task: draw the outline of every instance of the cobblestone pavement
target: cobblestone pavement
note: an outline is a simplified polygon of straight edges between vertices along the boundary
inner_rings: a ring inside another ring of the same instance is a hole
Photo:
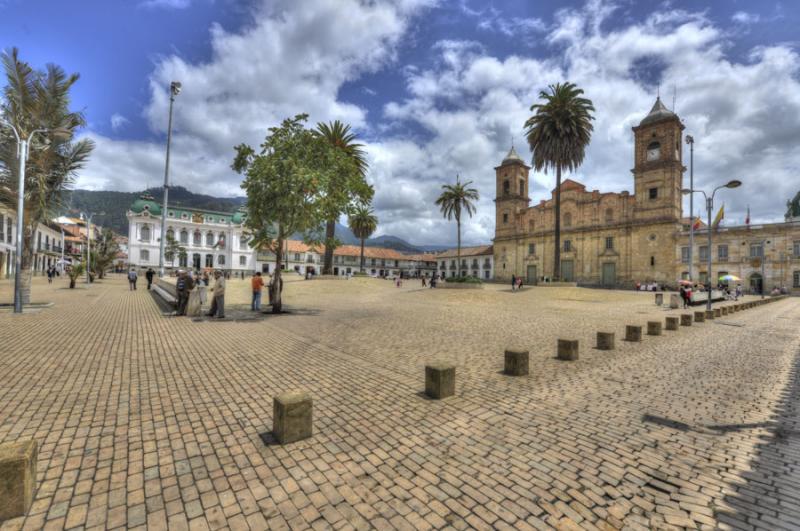
[[[38,492],[29,516],[2,523],[0,529],[125,528],[217,529],[346,528],[670,529],[674,528],[797,529],[800,518],[800,429],[798,425],[800,330],[800,299],[785,300],[630,343],[621,341],[625,324],[642,324],[682,312],[655,307],[652,294],[561,288],[532,288],[517,294],[500,285],[473,291],[420,289],[414,282],[399,289],[377,280],[291,282],[284,294],[290,314],[246,320],[201,321],[164,316],[146,290],[128,291],[124,280],[116,278],[70,291],[61,279],[51,286],[36,278],[34,301],[54,301],[53,307],[19,315],[0,309],[0,443],[33,437],[39,442]],[[314,437],[282,447],[271,439],[272,396],[289,389],[306,389],[314,396]],[[447,359],[457,364],[457,395],[440,402],[422,397],[424,362]],[[531,376],[516,378],[501,375],[503,350],[510,345],[531,350]],[[247,314],[247,281],[230,281],[226,294],[234,313]],[[556,339],[579,338],[581,360],[567,363],[554,359]],[[617,332],[617,349],[608,353],[591,348],[597,331]],[[10,300],[10,283],[0,283],[0,301]]]

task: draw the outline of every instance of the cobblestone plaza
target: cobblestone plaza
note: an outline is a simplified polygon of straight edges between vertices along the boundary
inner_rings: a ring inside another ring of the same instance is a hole
[[[409,281],[399,290],[391,282],[372,279],[287,282],[284,296],[289,315],[254,315],[249,310],[249,281],[228,281],[228,319],[212,320],[168,316],[143,286],[132,292],[120,276],[70,290],[63,278],[50,285],[36,278],[32,299],[55,304],[19,315],[0,309],[0,443],[32,438],[39,444],[36,498],[27,516],[0,523],[0,529],[306,529],[454,529],[797,529],[800,521],[800,429],[798,425],[800,300],[791,298],[632,342],[621,341],[626,326],[688,313],[655,306],[653,294],[573,288],[529,288],[514,294],[506,285],[486,285],[484,290],[429,290]],[[306,390],[314,399],[314,432],[312,438],[281,446],[271,437],[273,396],[293,389]],[[437,359],[456,364],[456,395],[439,401],[424,397],[424,364]],[[505,348],[530,350],[530,376],[512,377],[502,374]],[[554,358],[559,337],[580,341],[580,360],[566,362]],[[616,350],[602,351],[593,348],[597,331],[616,332]],[[11,301],[11,283],[0,283],[0,298]]]

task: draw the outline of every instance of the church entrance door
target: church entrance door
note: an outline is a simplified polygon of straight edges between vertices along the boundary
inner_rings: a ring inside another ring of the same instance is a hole
[[[561,260],[561,281],[566,282],[574,282],[574,264],[573,260]]]
[[[753,273],[750,277],[750,287],[751,293],[756,294],[761,294],[763,287],[763,281],[762,276],[758,273]]]
[[[616,264],[612,262],[610,263],[602,263],[602,275],[601,284],[608,287],[612,286],[616,284]]]
[[[537,284],[538,277],[537,272],[537,265],[527,265],[527,274],[526,283],[529,285],[533,285]]]

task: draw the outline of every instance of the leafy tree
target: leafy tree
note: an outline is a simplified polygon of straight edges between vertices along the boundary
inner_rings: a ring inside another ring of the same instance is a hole
[[[457,181],[455,185],[443,185],[441,194],[434,203],[439,206],[444,217],[449,220],[454,218],[457,224],[457,262],[460,277],[461,265],[460,255],[461,249],[461,219],[462,211],[465,211],[470,217],[475,213],[476,209],[474,202],[479,200],[479,194],[477,190],[468,186],[472,184],[472,180],[462,184],[457,175]]]
[[[349,227],[355,236],[360,239],[360,272],[364,273],[364,250],[365,240],[371,236],[377,228],[378,220],[373,211],[367,204],[362,204],[357,206],[353,213],[349,216],[348,221]]]
[[[549,86],[549,91],[541,91],[538,98],[544,102],[532,105],[530,109],[536,113],[525,122],[527,140],[533,155],[534,168],[538,171],[552,169],[556,170],[555,222],[554,279],[560,279],[561,175],[564,169],[573,171],[579,167],[584,160],[586,147],[589,143],[593,129],[592,123],[594,108],[591,100],[581,96],[585,92],[572,83],[568,82]]]
[[[181,246],[179,242],[172,235],[168,234],[166,237],[164,257],[174,266],[174,260],[176,256],[181,260],[185,259],[188,255],[185,247]]]
[[[373,194],[373,189],[366,181],[365,177],[368,166],[362,144],[356,142],[357,136],[351,131],[350,127],[337,120],[328,124],[318,123],[317,130],[331,145],[343,151],[354,163],[354,171],[344,172],[333,176],[326,191],[326,195],[330,200],[326,202],[326,217],[325,250],[323,264],[323,274],[332,274],[334,249],[341,243],[335,238],[336,222],[341,214],[352,212],[356,204],[370,201]]]
[[[74,289],[77,281],[85,272],[85,264],[81,263],[74,263],[68,271],[68,276],[70,281],[69,286],[70,289]]]
[[[91,253],[91,270],[100,279],[104,278],[106,272],[112,265],[120,249],[118,244],[111,229],[107,228],[102,231],[100,238],[93,243],[93,247]]]
[[[67,75],[60,67],[50,64],[44,72],[36,71],[27,63],[20,60],[18,50],[15,48],[1,57],[6,80],[0,100],[0,119],[13,126],[21,137],[28,138],[35,129],[47,129],[47,133],[33,135],[26,168],[23,221],[23,238],[21,298],[23,304],[29,303],[36,229],[39,224],[51,218],[60,208],[64,192],[71,188],[76,174],[86,163],[94,146],[92,140],[73,141],[76,131],[86,123],[83,114],[69,110],[71,88],[79,78],[78,74]],[[20,162],[17,157],[17,141],[9,127],[0,127],[0,201],[15,209],[18,190],[18,172]]]
[[[350,199],[344,194],[328,194],[332,183],[342,175],[357,172],[354,161],[341,150],[333,146],[316,132],[303,127],[309,116],[302,114],[284,120],[280,126],[270,128],[259,154],[245,143],[235,147],[236,155],[231,167],[245,176],[242,186],[247,196],[247,215],[245,224],[252,237],[251,247],[268,249],[276,255],[276,270],[270,288],[273,314],[282,310],[281,292],[284,243],[292,234],[299,233],[310,243],[314,233],[337,206],[340,210]]]

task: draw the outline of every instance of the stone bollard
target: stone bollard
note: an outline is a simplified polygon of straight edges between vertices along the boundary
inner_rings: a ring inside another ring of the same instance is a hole
[[[641,341],[642,331],[642,327],[635,325],[626,325],[626,332],[625,341],[636,342]]]
[[[33,501],[35,490],[38,449],[37,443],[33,440],[26,440],[17,442],[0,444],[0,521],[26,515]]]
[[[455,395],[455,366],[444,362],[437,362],[425,366],[425,392],[428,397],[435,399],[442,399]]]
[[[525,350],[518,350],[506,349],[504,355],[504,373],[513,376],[523,376],[529,374],[529,351]]]
[[[557,356],[559,360],[574,361],[579,359],[579,344],[578,340],[572,340],[558,339],[557,346]]]
[[[718,307],[713,309],[715,319],[721,317],[721,308]]]
[[[697,322],[704,322],[705,320],[705,311],[697,311],[695,312],[694,313],[694,321]]]
[[[597,343],[596,348],[599,350],[615,350],[615,333],[611,332],[597,332]]]
[[[693,318],[691,314],[682,314],[680,317],[680,322],[681,326],[691,326]]]
[[[708,320],[712,320],[715,318],[715,314],[714,310],[706,310],[705,313],[705,318]]]
[[[655,303],[658,307],[659,306],[663,305],[663,293],[656,293],[655,296]]]
[[[723,316],[728,314],[728,308],[725,306],[719,308],[721,311],[721,315],[723,315]]]
[[[657,336],[661,335],[662,331],[662,325],[660,321],[647,321],[647,335]]]
[[[670,308],[673,309],[678,309],[680,305],[680,299],[678,294],[671,294],[670,297]]]
[[[311,437],[312,433],[312,414],[313,406],[311,397],[308,393],[301,391],[290,391],[273,398],[273,434],[280,444],[285,444]]]
[[[679,324],[679,318],[676,316],[669,316],[671,317],[666,317],[665,326],[666,330],[678,330]]]

